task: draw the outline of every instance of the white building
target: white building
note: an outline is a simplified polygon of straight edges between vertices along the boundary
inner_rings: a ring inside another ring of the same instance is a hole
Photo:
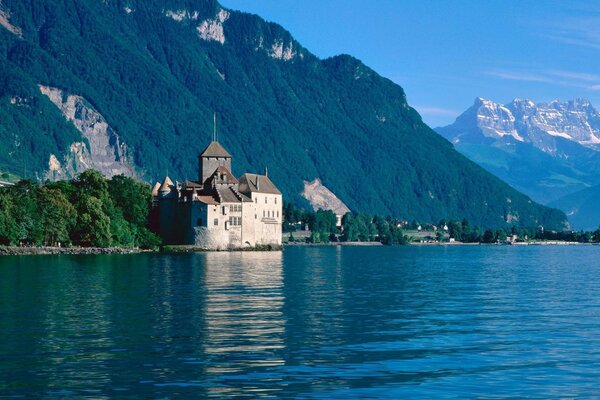
[[[169,177],[165,178],[162,184],[156,183],[153,192],[155,203],[159,210],[159,228],[164,244],[174,244],[191,245],[204,249],[221,250],[265,246],[280,248],[282,241],[282,195],[267,175],[245,174],[238,179],[231,174],[232,156],[216,141],[212,141],[199,156],[199,180],[193,182],[173,183]]]

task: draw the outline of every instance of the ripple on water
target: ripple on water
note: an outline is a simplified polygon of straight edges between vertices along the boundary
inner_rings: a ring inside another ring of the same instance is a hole
[[[395,397],[594,397],[600,375],[600,322],[599,247],[466,247],[287,248],[283,253],[227,253],[78,257],[7,257],[0,260],[0,397],[49,398],[57,397],[134,398],[246,397],[275,396],[304,398]]]

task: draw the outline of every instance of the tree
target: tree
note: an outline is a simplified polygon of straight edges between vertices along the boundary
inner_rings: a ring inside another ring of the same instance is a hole
[[[507,236],[504,230],[500,229],[497,229],[495,235],[496,241],[500,241],[501,242],[506,240]]]
[[[486,230],[483,235],[482,240],[483,243],[494,243],[495,241],[495,236],[494,232],[490,230]]]
[[[12,199],[6,190],[0,190],[0,244],[5,245],[16,245],[19,239],[18,228],[15,217],[15,207]]]
[[[458,241],[463,241],[463,224],[458,221],[450,221],[448,224],[448,232],[451,238],[453,238]],[[467,226],[468,228],[468,223]]]
[[[42,230],[42,239],[45,244],[53,245],[59,242],[64,243],[69,242],[70,238],[69,233],[75,225],[77,218],[77,212],[73,206],[67,199],[63,192],[57,189],[50,189],[43,187],[38,190],[38,203],[40,207],[40,215]]]
[[[108,191],[115,206],[120,208],[126,221],[139,226],[147,224],[148,215],[152,199],[151,188],[146,184],[140,183],[129,177],[122,175],[117,175],[108,181]]]
[[[600,226],[595,232],[594,230],[592,237],[592,241],[595,243],[600,243]]]
[[[78,217],[74,233],[75,239],[74,241],[84,246],[110,247],[111,243],[111,223],[110,219],[103,210],[102,203],[98,198],[84,193],[80,198],[77,207]]]
[[[74,182],[75,187],[78,189],[78,195],[80,196],[84,194],[90,196],[97,198],[104,206],[107,205],[109,197],[107,179],[98,171],[89,169],[78,175]]]

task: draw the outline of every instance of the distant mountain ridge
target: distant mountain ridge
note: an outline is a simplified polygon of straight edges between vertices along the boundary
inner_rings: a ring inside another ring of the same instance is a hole
[[[154,181],[167,174],[179,180],[196,177],[197,155],[210,139],[213,111],[218,112],[219,139],[234,157],[233,172],[269,170],[269,175],[289,200],[304,205],[304,182],[318,180],[351,210],[425,221],[437,221],[442,218],[468,218],[472,224],[492,227],[510,225],[563,227],[566,219],[562,212],[540,206],[456,152],[449,143],[426,126],[417,112],[408,105],[403,89],[347,54],[321,60],[302,47],[285,28],[257,16],[226,9],[213,0],[0,0],[0,166],[32,178],[63,177],[77,173],[91,163],[105,173],[127,172]]]
[[[600,184],[574,193],[563,197],[551,203],[550,206],[564,210],[568,217],[570,222],[575,229],[589,230],[590,231],[600,228]]]
[[[561,197],[600,183],[600,114],[588,100],[580,99],[564,102],[536,103],[526,99],[516,99],[505,105],[481,98],[477,98],[472,106],[457,118],[454,123],[446,127],[436,128],[437,132],[452,142],[458,150],[485,168],[513,186],[543,203],[548,203]]]

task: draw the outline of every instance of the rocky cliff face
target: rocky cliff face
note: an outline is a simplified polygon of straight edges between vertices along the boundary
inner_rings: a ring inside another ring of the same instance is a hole
[[[4,7],[1,0],[0,1],[0,26],[19,37],[22,37],[22,29],[16,26],[11,23],[11,15],[9,11]]]
[[[342,216],[351,210],[342,201],[318,179],[314,179],[312,182],[304,181],[304,189],[302,196],[309,201],[314,211],[321,209],[324,210],[331,210],[337,215]]]
[[[46,179],[56,180],[70,178],[88,169],[95,169],[110,177],[121,174],[132,176],[136,175],[134,168],[130,162],[126,144],[122,142],[117,134],[108,124],[103,116],[99,113],[80,96],[66,94],[60,89],[39,85],[40,91],[46,96],[58,107],[65,117],[69,121],[80,131],[87,142],[76,142],[72,143],[67,154],[60,161],[55,154],[50,154]]]

